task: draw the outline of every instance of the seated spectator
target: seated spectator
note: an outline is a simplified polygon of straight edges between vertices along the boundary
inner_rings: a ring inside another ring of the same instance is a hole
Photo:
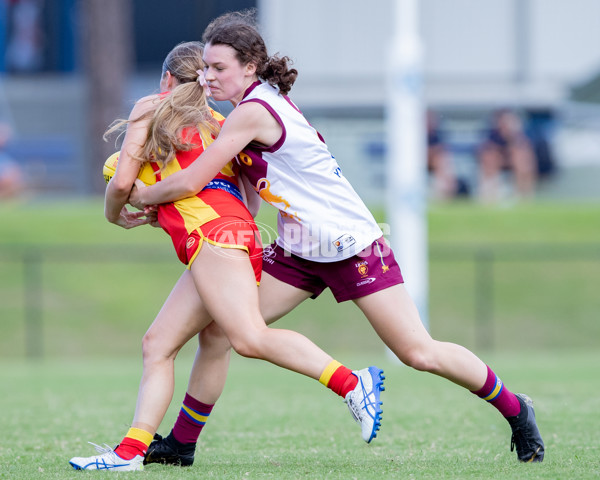
[[[528,198],[534,195],[537,177],[537,168],[535,155],[531,142],[525,134],[519,116],[514,112],[508,109],[502,109],[494,114],[492,127],[488,137],[478,149],[478,157],[480,165],[480,182],[479,187],[480,197],[485,201],[495,201],[499,199],[501,183],[501,173],[510,172],[514,180],[514,191],[521,198]]]
[[[526,133],[532,144],[536,159],[537,169],[537,178],[538,182],[552,178],[557,172],[557,166],[555,157],[551,143],[549,139],[551,132],[554,119],[553,112],[541,109],[539,110],[529,111],[528,126],[527,124]]]
[[[0,200],[16,197],[23,192],[25,185],[24,176],[20,167],[14,160],[2,151],[3,147],[8,141],[11,135],[11,129],[7,126],[0,123]]]
[[[428,110],[426,114],[427,126],[427,166],[429,174],[432,180],[434,196],[438,199],[445,200],[454,197],[457,192],[457,182],[453,170],[452,162],[444,142],[442,134],[439,127],[439,118],[435,112]]]

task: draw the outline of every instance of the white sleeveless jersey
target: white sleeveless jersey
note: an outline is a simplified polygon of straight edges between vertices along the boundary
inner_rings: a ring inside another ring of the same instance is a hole
[[[241,103],[258,102],[268,110],[282,127],[282,136],[272,147],[264,147],[251,144],[238,155],[238,163],[262,199],[279,209],[277,244],[285,250],[305,259],[318,262],[333,262],[348,258],[358,253],[383,234],[370,212],[345,177],[320,135],[308,122],[287,96],[280,95],[278,89],[266,83],[255,82],[247,91]]]

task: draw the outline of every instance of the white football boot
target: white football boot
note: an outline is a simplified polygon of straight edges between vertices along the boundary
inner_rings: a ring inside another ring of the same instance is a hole
[[[351,372],[359,379],[356,387],[346,395],[345,400],[353,417],[361,426],[363,440],[368,443],[377,436],[377,431],[380,429],[382,412],[380,396],[381,392],[385,390],[382,382],[385,378],[381,369],[373,366],[361,370]]]
[[[143,463],[144,457],[139,455],[130,460],[125,460],[118,456],[113,449],[107,445],[101,446],[88,442],[94,446],[99,455],[88,457],[74,457],[69,462],[75,470],[99,470],[122,471],[136,471],[144,469]]]

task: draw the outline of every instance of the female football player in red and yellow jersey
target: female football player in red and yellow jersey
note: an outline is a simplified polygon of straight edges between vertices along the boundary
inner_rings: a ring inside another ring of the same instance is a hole
[[[143,372],[135,413],[131,427],[116,449],[97,447],[100,455],[71,458],[70,463],[76,469],[141,470],[148,447],[165,414],[173,395],[174,358],[185,343],[214,321],[223,332],[225,340],[217,338],[212,348],[220,365],[219,371],[227,371],[229,343],[242,356],[262,359],[318,380],[345,399],[354,417],[361,425],[363,438],[368,441],[375,436],[380,425],[381,411],[380,393],[383,389],[383,372],[374,366],[353,372],[332,358],[305,337],[293,331],[267,328],[260,311],[257,283],[261,280],[262,248],[257,227],[243,200],[237,173],[231,162],[226,162],[212,180],[198,193],[160,206],[156,212],[158,223],[171,237],[180,260],[188,266],[143,339]],[[108,221],[127,229],[156,221],[154,216],[128,210],[125,206],[143,162],[151,162],[158,183],[179,171],[188,169],[219,133],[222,118],[207,106],[208,89],[203,74],[202,43],[188,42],[176,47],[165,59],[161,80],[163,93],[142,98],[135,105],[128,120],[120,123],[127,126],[116,170],[106,189],[105,214]],[[225,380],[224,376],[208,383],[211,396],[187,397],[179,414],[190,423],[184,434],[199,433],[223,388]]]

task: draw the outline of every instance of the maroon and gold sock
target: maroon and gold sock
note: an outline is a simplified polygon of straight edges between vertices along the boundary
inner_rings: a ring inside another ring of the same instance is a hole
[[[196,443],[199,436],[214,406],[200,402],[186,392],[184,400],[177,419],[172,431],[172,433],[176,440],[183,444]]]
[[[319,379],[320,383],[321,383],[343,398],[347,395],[347,393],[354,389],[358,382],[358,378],[354,375],[353,375],[351,370],[345,367],[340,363],[335,360],[332,360],[322,373]]]
[[[153,439],[153,435],[150,433],[144,430],[136,428],[130,428],[126,435],[115,450],[115,453],[125,460],[131,460],[137,455],[144,457],[149,446]]]
[[[487,368],[487,378],[482,388],[476,391],[471,392],[485,400],[499,410],[504,417],[509,417],[518,415],[520,412],[520,404],[518,398],[504,386],[503,382],[496,375],[488,365]]]

